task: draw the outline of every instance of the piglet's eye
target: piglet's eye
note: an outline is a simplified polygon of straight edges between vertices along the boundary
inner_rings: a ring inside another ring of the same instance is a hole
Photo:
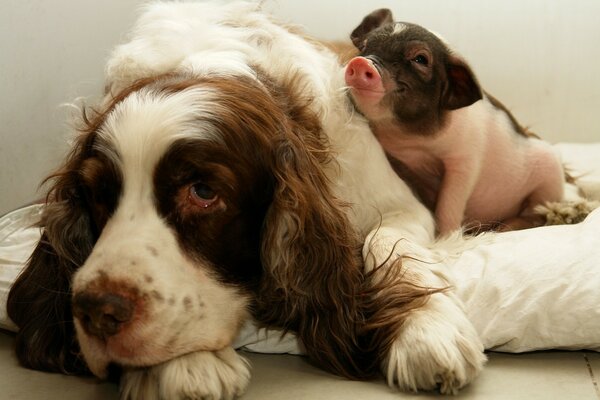
[[[429,62],[429,61],[426,55],[420,54],[413,58],[412,61],[418,64],[420,64],[424,66],[428,66]]]
[[[199,182],[194,184],[189,187],[189,198],[192,203],[200,207],[204,208],[208,208],[214,204],[218,200],[218,196],[214,190],[209,186],[203,183]]]

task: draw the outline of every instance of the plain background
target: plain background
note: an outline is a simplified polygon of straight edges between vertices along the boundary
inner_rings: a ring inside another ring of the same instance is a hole
[[[397,20],[416,22],[438,32],[469,61],[484,88],[502,101],[522,123],[551,142],[600,142],[600,125],[597,121],[600,111],[600,23],[600,0],[444,0],[300,0],[267,0],[264,7],[285,21],[304,25],[308,34],[325,39],[345,39],[366,13],[380,7],[391,7]],[[39,182],[56,167],[68,148],[67,144],[72,131],[68,124],[69,107],[64,105],[82,96],[91,105],[103,89],[103,66],[112,47],[123,42],[143,0],[0,0],[0,215],[42,195],[37,189]]]

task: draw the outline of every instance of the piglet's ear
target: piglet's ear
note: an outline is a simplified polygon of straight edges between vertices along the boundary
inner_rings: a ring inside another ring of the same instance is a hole
[[[374,11],[365,17],[363,19],[359,26],[354,29],[350,36],[353,43],[359,50],[363,49],[366,37],[373,30],[385,24],[393,23],[392,11],[386,8],[382,8]]]
[[[466,62],[459,57],[450,54],[446,66],[447,79],[448,83],[442,105],[446,109],[453,110],[468,106],[483,98],[482,97],[482,91],[473,72]]]

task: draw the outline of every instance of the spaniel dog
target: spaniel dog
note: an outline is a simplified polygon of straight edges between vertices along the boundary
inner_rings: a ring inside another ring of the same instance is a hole
[[[107,65],[107,94],[99,107],[83,110],[81,128],[62,167],[49,178],[50,188],[41,224],[44,233],[28,264],[10,292],[7,311],[19,328],[16,344],[19,361],[27,367],[66,373],[91,372],[102,379],[117,371],[121,374],[121,397],[126,399],[231,398],[241,395],[249,381],[249,364],[230,346],[243,323],[252,317],[263,325],[297,333],[308,356],[320,367],[349,378],[367,378],[382,371],[390,384],[404,390],[435,389],[451,394],[474,379],[485,361],[482,344],[451,288],[438,254],[432,216],[393,171],[364,118],[354,113],[345,91],[342,68],[329,50],[266,17],[254,3],[221,4],[173,2],[152,4],[143,13],[128,42],[116,48]]]

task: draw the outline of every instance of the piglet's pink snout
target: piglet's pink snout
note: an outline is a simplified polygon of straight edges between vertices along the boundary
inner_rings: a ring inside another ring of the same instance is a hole
[[[349,61],[346,67],[345,74],[345,81],[348,86],[358,89],[364,89],[376,91],[380,91],[383,90],[380,74],[370,61],[363,57],[355,57]]]

